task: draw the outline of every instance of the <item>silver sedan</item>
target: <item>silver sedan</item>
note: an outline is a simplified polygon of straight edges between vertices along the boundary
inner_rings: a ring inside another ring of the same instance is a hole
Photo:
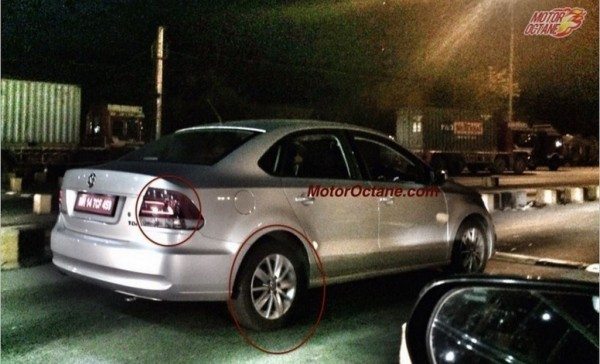
[[[481,272],[493,253],[495,237],[493,223],[478,193],[435,174],[427,165],[386,136],[372,130],[346,124],[299,120],[253,120],[201,126],[180,130],[127,155],[119,160],[91,168],[69,170],[65,175],[60,195],[60,216],[52,232],[51,243],[54,264],[66,273],[128,295],[157,300],[226,300],[231,296],[236,318],[244,326],[253,329],[273,329],[285,325],[302,306],[300,302],[309,288],[323,284],[322,272],[330,284],[433,266],[444,266],[455,272]]]

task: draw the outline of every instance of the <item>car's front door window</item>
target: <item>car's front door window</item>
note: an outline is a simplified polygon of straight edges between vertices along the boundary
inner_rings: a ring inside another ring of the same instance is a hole
[[[373,181],[390,182],[413,182],[422,180],[421,172],[418,165],[393,148],[382,141],[367,137],[358,135],[353,138],[355,146],[365,166],[367,178]]]
[[[377,189],[395,191],[392,195],[388,194],[377,198],[379,215],[378,220],[378,239],[381,252],[380,264],[383,269],[390,269],[443,262],[447,254],[447,221],[437,218],[448,213],[443,193],[434,187],[428,185],[427,172],[424,164],[397,145],[383,137],[357,132],[351,137],[353,147],[366,179]]]

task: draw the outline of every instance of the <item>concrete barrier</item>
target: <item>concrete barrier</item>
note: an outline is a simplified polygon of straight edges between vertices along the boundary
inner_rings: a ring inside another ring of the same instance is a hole
[[[21,193],[22,191],[22,178],[15,177],[11,177],[10,180],[10,190],[13,192],[17,193]]]
[[[564,199],[565,203],[583,203],[584,201],[584,192],[583,188],[577,187],[571,187],[565,189]]]
[[[2,185],[7,185],[10,183],[10,179],[13,178],[17,177],[15,172],[9,172],[7,173],[2,173],[1,175]]]
[[[483,201],[488,211],[522,208],[535,202],[536,205],[554,205],[558,203],[564,204],[571,203],[582,203],[585,201],[594,201],[600,199],[600,186],[587,186],[585,187],[552,187],[535,189],[535,188],[512,190],[508,188],[501,190],[484,190],[480,192]]]
[[[49,194],[36,194],[34,195],[33,204],[33,213],[36,214],[49,214],[51,211],[52,196]]]
[[[584,192],[585,200],[589,201],[593,201],[598,200],[598,198],[600,194],[600,187],[598,186],[587,186],[585,187],[584,188]]]
[[[542,189],[537,191],[536,198],[536,203],[541,204],[553,205],[557,203],[557,191],[553,189]]]
[[[492,212],[495,208],[494,199],[494,194],[492,193],[484,193],[482,194],[481,195],[482,199],[485,206],[488,211],[488,212]]]
[[[514,207],[518,208],[526,206],[529,202],[527,198],[527,191],[523,190],[519,190],[514,192],[514,198],[515,204],[514,202]]]
[[[1,269],[5,270],[31,266],[41,264],[51,260],[51,254],[47,247],[48,247],[50,228],[37,228],[39,227],[29,228],[7,227],[0,229],[1,243]]]
[[[0,231],[0,248],[1,258],[0,256],[1,263],[0,265],[2,270],[18,268],[19,266],[18,258],[19,256],[18,244],[19,240],[19,230],[12,228],[2,228]]]

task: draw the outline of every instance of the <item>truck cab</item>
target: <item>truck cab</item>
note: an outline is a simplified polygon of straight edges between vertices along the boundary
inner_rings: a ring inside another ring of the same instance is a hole
[[[553,127],[549,124],[537,124],[530,128],[516,127],[511,125],[511,129],[515,146],[515,151],[523,152],[528,154],[528,169],[534,170],[541,165],[547,165],[552,172],[556,170],[564,163],[563,142],[563,136]],[[523,124],[526,126],[528,124],[518,122],[513,124]]]
[[[135,148],[143,144],[143,123],[145,116],[141,106],[110,104],[93,105],[86,117],[85,134],[83,140],[86,145],[107,148],[122,148],[124,147]]]

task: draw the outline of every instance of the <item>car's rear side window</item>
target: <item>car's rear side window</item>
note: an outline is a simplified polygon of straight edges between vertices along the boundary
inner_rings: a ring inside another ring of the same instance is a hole
[[[175,133],[148,144],[138,150],[124,156],[121,160],[128,161],[151,161],[173,163],[208,165],[213,165],[238,148],[257,133],[255,131],[232,129],[200,129],[189,131]]]
[[[327,133],[307,133],[288,138],[272,147],[264,155],[259,162],[259,166],[268,173],[283,177],[334,179],[349,179],[351,174],[349,164],[345,156],[341,142],[336,135]]]

